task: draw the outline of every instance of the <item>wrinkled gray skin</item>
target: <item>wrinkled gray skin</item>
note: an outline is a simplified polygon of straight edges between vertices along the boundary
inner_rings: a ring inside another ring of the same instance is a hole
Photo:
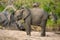
[[[30,15],[30,12],[29,9],[25,8],[20,10],[17,10],[15,14],[15,19],[19,29],[25,30],[25,27],[22,27],[26,25],[27,36],[30,33],[28,31],[30,31],[30,30],[27,30],[31,28],[30,26],[32,26],[30,25],[31,24],[31,15]],[[22,19],[23,17],[24,21],[26,22],[23,24],[20,23],[20,19]],[[27,15],[29,15],[28,17]],[[24,25],[24,24],[26,24]],[[24,12],[24,13],[23,13]],[[27,19],[26,18],[27,18]],[[25,19],[26,19],[26,20]],[[28,20],[28,21],[27,21]]]
[[[0,24],[4,26],[7,26],[9,22],[9,18],[8,20],[9,16],[9,13],[7,11],[3,13],[0,13]]]
[[[8,28],[9,26],[10,30],[12,28],[13,29],[17,29],[17,25],[14,18],[14,13],[16,12],[12,12],[11,14],[7,11],[3,12],[5,13],[0,13],[0,25],[4,27],[4,28]]]
[[[22,25],[18,22],[15,21],[17,21],[16,17],[17,13],[16,15],[14,10],[10,16],[10,22],[9,23],[11,28],[16,30],[17,28],[17,30],[20,29],[19,25]],[[19,23],[19,24],[18,25],[18,23]]]
[[[41,26],[42,30],[41,31],[41,36],[45,36],[45,31],[47,22],[48,16],[48,15],[44,10],[37,7],[38,8],[35,8],[31,9],[32,21],[32,25],[36,25]]]
[[[24,24],[25,24],[27,35],[31,35],[31,25],[34,25],[41,26],[42,30],[41,31],[41,36],[45,36],[46,22],[47,24],[48,15],[45,11],[37,7],[37,8],[28,9],[28,8],[21,9],[18,14],[17,16],[16,14],[16,17],[18,19],[22,19],[23,18],[25,22]],[[17,17],[18,15],[19,15],[19,17]]]
[[[10,29],[15,29],[16,30],[17,29],[18,31],[18,23],[17,25],[16,20],[14,16],[15,15],[15,11],[11,10],[13,11],[7,15],[8,23],[9,30]]]

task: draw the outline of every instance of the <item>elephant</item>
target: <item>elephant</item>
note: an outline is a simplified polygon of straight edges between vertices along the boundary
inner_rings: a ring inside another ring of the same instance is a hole
[[[41,26],[42,30],[41,31],[41,36],[45,36],[46,34],[45,35],[46,30],[45,32],[46,28],[46,27],[48,16],[49,16],[47,12],[42,9],[41,9],[36,5],[33,6],[35,7],[31,9],[26,7],[22,7],[22,10],[21,8],[17,16],[15,16],[17,20],[22,20],[23,18],[24,22],[23,24],[26,30],[28,36],[29,35],[30,37],[31,33],[31,25],[34,25]]]
[[[35,8],[31,9],[32,21],[32,25],[41,26],[41,36],[45,36],[45,31],[46,33],[45,29],[46,31],[46,26],[48,17],[48,13],[43,10],[39,8]]]
[[[8,19],[8,15],[9,16],[7,11],[3,12],[5,13],[0,13],[0,24],[4,25],[2,26],[7,26],[9,21]]]
[[[14,11],[10,13],[7,11],[3,12],[1,12],[0,15],[0,25],[4,27],[5,30],[7,28],[12,29],[10,28],[14,29],[17,29],[17,24],[15,22],[14,15],[15,11]]]
[[[10,16],[10,20],[9,25],[11,29],[20,30],[18,22],[15,21],[17,21],[15,17],[17,14],[15,12],[17,11],[13,11]]]
[[[17,26],[19,30],[21,30],[25,31],[25,29],[21,23],[20,24],[20,20],[22,17],[20,14],[20,12],[23,10],[18,10],[14,13],[16,14],[14,15]]]

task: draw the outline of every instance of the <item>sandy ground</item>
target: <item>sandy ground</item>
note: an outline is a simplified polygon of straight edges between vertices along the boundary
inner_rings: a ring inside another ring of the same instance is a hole
[[[45,37],[41,37],[40,35],[41,33],[40,32],[36,32],[32,31],[31,33],[31,37],[27,38],[29,37],[25,34],[27,33],[23,31],[13,30],[0,30],[0,40],[27,40],[25,39],[32,40],[60,40],[60,34],[56,34],[53,32],[46,32],[46,36]]]

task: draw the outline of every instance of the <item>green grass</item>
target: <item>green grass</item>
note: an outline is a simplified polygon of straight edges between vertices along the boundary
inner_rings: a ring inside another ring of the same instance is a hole
[[[4,7],[2,6],[0,6],[0,12],[3,11]]]

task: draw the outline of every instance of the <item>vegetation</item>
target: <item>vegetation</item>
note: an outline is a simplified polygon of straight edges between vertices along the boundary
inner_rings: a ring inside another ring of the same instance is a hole
[[[22,1],[22,0],[14,0],[13,4],[15,5],[16,8],[18,9],[18,8],[20,8],[21,5],[24,4],[24,5],[27,5],[27,7],[32,7],[32,5],[34,2],[37,2],[40,3],[40,8],[43,8],[45,11],[47,11],[48,13],[50,13],[50,11],[54,11],[55,14],[57,15],[58,18],[58,20],[57,20],[58,24],[60,24],[60,0],[24,0]],[[3,10],[6,7],[8,0],[0,0],[0,1],[2,1],[3,5],[2,4],[0,5],[0,12],[3,11]],[[50,25],[51,26],[51,25],[54,25],[53,21],[51,21],[50,18],[47,23],[47,26],[49,26]],[[3,5],[5,5],[3,6]]]

